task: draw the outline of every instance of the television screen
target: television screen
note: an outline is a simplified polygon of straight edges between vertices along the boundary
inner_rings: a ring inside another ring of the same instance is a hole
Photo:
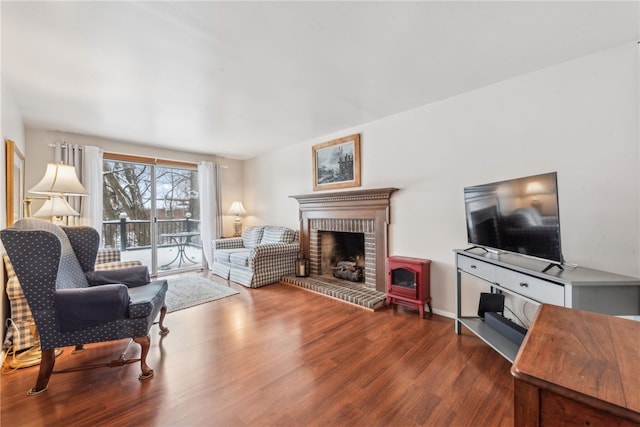
[[[561,251],[557,180],[556,172],[474,186],[464,188],[468,242],[473,245],[517,253],[537,258],[563,263],[563,259]]]

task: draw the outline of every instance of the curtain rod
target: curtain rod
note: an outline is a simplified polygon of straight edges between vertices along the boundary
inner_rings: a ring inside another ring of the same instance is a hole
[[[83,145],[81,144],[72,144],[65,142],[59,143],[60,145],[60,146],[65,148],[70,145],[77,145],[77,148],[82,150],[83,149]],[[54,143],[50,143],[47,145],[51,148],[55,148],[58,144]]]
[[[61,141],[60,146],[65,148],[69,145],[72,145],[72,144],[66,142],[62,142]],[[49,143],[48,146],[52,148],[54,148],[58,145],[54,143]],[[169,159],[150,158],[157,162],[158,161],[167,160]],[[77,145],[77,148],[81,150],[83,149],[83,145],[77,144],[73,144],[73,145]],[[218,166],[224,169],[226,169],[229,167],[226,165],[220,165]],[[191,162],[183,162],[186,163],[193,163]]]

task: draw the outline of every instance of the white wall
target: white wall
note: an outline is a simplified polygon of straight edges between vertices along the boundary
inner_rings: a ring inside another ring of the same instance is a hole
[[[357,132],[361,132],[362,188],[399,187],[392,197],[392,215],[390,229],[390,254],[428,258],[432,260],[432,295],[435,312],[454,313],[455,270],[452,249],[466,247],[463,190],[465,186],[553,171],[558,172],[563,252],[567,262],[634,276],[639,275],[640,218],[639,137],[639,79],[638,48],[635,42],[613,48],[377,121],[282,149],[247,161],[245,167],[245,200],[255,223],[298,226],[298,205],[289,195],[312,193],[311,147],[315,144]]]
[[[242,161],[176,150],[163,149],[97,137],[55,131],[27,128],[26,133],[27,147],[26,168],[27,172],[26,181],[26,189],[31,188],[42,178],[48,162],[54,161],[53,149],[48,145],[58,142],[66,142],[74,144],[91,145],[101,147],[107,152],[189,162],[210,161],[219,163],[223,168],[221,174],[222,184],[222,199],[223,209],[228,210],[233,200],[242,200],[242,179],[244,163]],[[233,216],[227,214],[224,218],[224,229],[225,235],[233,234]],[[38,201],[33,202],[33,211],[37,210],[39,206]]]

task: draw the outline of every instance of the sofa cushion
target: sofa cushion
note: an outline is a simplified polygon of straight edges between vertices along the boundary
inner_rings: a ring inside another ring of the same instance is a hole
[[[263,235],[263,231],[264,227],[260,226],[250,226],[252,227],[247,227],[243,230],[242,234],[243,246],[246,248],[252,248],[259,244],[261,240]]]
[[[142,262],[138,260],[133,260],[131,261],[118,261],[99,264],[96,264],[94,270],[97,271],[115,270],[132,267],[142,266]]]
[[[245,251],[241,252],[236,252],[231,254],[230,257],[230,262],[232,265],[239,266],[247,267],[249,265],[250,251]]]
[[[249,252],[249,249],[245,248],[237,248],[233,249],[221,249],[215,250],[214,255],[214,260],[220,262],[229,263],[230,261],[230,257],[233,253],[242,252]]]
[[[15,351],[19,351],[34,346],[34,338],[30,329],[30,324],[33,323],[33,316],[12,265],[7,254],[3,254],[6,272],[6,293],[8,297],[10,305],[11,322],[12,326],[7,328],[3,348],[7,349],[13,345]]]
[[[290,228],[284,227],[278,227],[266,226],[264,229],[262,239],[260,244],[290,243],[294,242],[296,237],[296,232]]]
[[[264,229],[262,238],[260,244],[272,244],[279,243],[283,242],[283,238],[286,230],[285,227],[274,227],[268,226],[264,228]]]
[[[119,249],[115,248],[103,248],[98,251],[96,259],[95,264],[101,264],[121,261],[121,253]]]
[[[133,288],[128,288],[128,293],[130,298],[129,311],[129,318],[142,318],[150,315],[156,308],[164,303],[165,299],[165,295],[168,289],[168,282],[164,279],[156,280],[147,285]]]

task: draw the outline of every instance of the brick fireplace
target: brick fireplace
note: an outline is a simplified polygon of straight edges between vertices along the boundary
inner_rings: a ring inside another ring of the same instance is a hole
[[[364,240],[363,261],[354,256],[364,268],[364,286],[381,292],[385,292],[385,261],[388,255],[388,226],[390,222],[390,196],[397,188],[384,188],[326,193],[315,193],[306,195],[290,196],[299,202],[301,252],[311,260],[311,275],[329,274],[326,256],[324,262],[322,257],[323,242],[332,239],[324,234],[326,232],[363,234]]]
[[[343,245],[331,244],[327,245],[327,241],[337,240],[332,236],[343,233],[348,235],[363,236],[363,247],[361,258],[357,255],[336,258],[340,260],[346,259],[352,260],[364,268],[364,286],[376,289],[376,275],[375,266],[376,244],[373,221],[368,219],[341,219],[319,218],[310,220],[309,245],[309,256],[311,263],[311,274],[319,275],[332,273],[330,269],[334,266],[335,262],[329,262],[329,258]],[[351,240],[357,240],[356,236]]]

